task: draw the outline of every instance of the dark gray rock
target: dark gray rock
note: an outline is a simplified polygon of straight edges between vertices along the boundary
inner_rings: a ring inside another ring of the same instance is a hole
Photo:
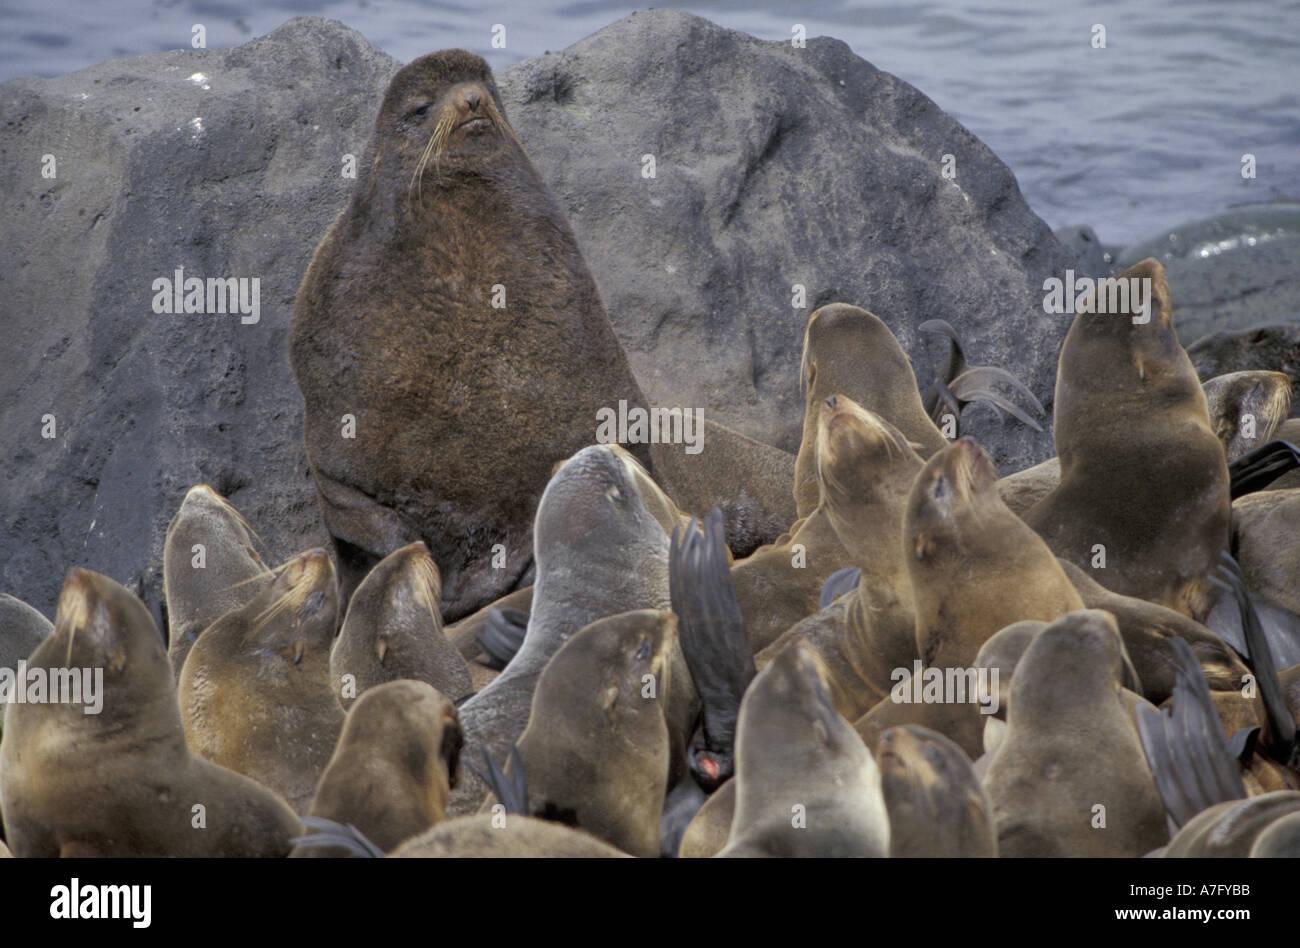
[[[1300,416],[1300,322],[1267,326],[1261,326],[1233,332],[1221,331],[1200,338],[1186,349],[1202,382],[1230,372],[1250,370],[1266,370],[1283,372],[1291,377],[1291,417]],[[1175,309],[1175,322],[1179,318]]]
[[[0,189],[8,200],[0,225],[0,316],[8,353],[0,370],[0,418],[8,448],[0,462],[0,587],[51,613],[66,569],[81,564],[141,590],[158,605],[164,528],[190,485],[206,481],[244,513],[278,558],[325,541],[301,443],[301,402],[288,367],[284,343],[293,296],[316,244],[350,192],[342,156],[362,153],[382,91],[398,64],[339,23],[304,17],[244,46],[224,51],[179,51],[113,62],[52,80],[19,80],[0,86]],[[858,58],[839,40],[812,39],[805,50],[753,39],[686,14],[654,11],[633,15],[565,50],[505,69],[499,78],[511,122],[569,213],[642,387],[656,403],[704,408],[706,417],[778,447],[796,448],[801,421],[798,367],[803,328],[813,307],[836,300],[867,306],[890,324],[928,382],[946,343],[915,329],[924,320],[944,317],[961,331],[971,360],[1014,368],[1050,409],[1055,359],[1070,317],[1044,315],[1042,282],[1075,263],[1021,198],[1014,176],[986,147],[918,91]],[[260,278],[260,321],[246,326],[237,315],[155,315],[152,283],[179,267],[189,276]],[[1051,436],[973,409],[966,425],[1008,471],[1051,455]],[[58,178],[40,177],[44,154],[56,155]],[[806,308],[790,307],[794,283],[806,286]],[[57,438],[40,437],[46,413],[56,417]],[[655,155],[656,178],[642,178],[644,154]],[[940,174],[944,154],[955,156],[955,180]]]
[[[1114,262],[1119,252],[1118,248],[1102,244],[1092,227],[1084,225],[1059,228],[1054,231],[1054,235],[1062,245],[1076,254],[1078,262],[1077,272],[1095,279],[1111,275]]]
[[[1183,345],[1214,332],[1239,330],[1300,318],[1300,202],[1243,205],[1217,215],[1188,223],[1126,248],[1117,260],[1117,271],[1149,256],[1160,260],[1165,267],[1174,308],[1175,326]]]

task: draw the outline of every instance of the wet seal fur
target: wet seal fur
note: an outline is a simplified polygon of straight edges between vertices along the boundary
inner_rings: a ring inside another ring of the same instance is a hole
[[[301,826],[283,799],[250,779],[194,755],[187,748],[169,659],[154,621],[143,604],[123,587],[101,575],[74,567],[65,580],[54,631],[28,658],[30,667],[103,669],[102,712],[88,716],[80,704],[8,704],[5,713],[5,739],[0,744],[0,788],[8,843],[18,857],[237,857],[286,855]],[[203,827],[197,827],[195,805],[202,805]]]
[[[182,668],[178,692],[188,743],[195,753],[254,779],[283,795],[296,812],[306,814],[320,777],[328,763],[343,723],[343,714],[329,679],[329,650],[337,624],[338,594],[334,570],[326,551],[317,549],[299,555],[278,570],[275,582],[243,608],[226,614],[198,637]]]
[[[441,571],[444,619],[455,621],[528,581],[532,563],[532,522],[552,465],[593,441],[600,408],[646,406],[564,213],[508,125],[490,67],[479,57],[461,49],[421,56],[397,72],[384,95],[351,200],[324,236],[299,288],[289,334],[290,360],[305,403],[305,441],[326,527],[335,541],[345,603],[371,565],[401,546],[423,539]],[[344,415],[355,417],[355,438],[341,437]],[[493,568],[494,545],[505,546],[505,568]],[[646,444],[631,448],[649,464]]]

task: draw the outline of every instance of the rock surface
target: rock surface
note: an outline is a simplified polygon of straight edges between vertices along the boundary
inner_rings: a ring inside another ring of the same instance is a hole
[[[287,363],[284,340],[294,294],[316,244],[350,192],[344,156],[361,154],[384,88],[399,64],[337,22],[303,17],[236,49],[169,52],[105,64],[53,80],[16,80],[0,87],[0,190],[9,198],[0,223],[0,314],[8,355],[0,369],[0,420],[8,448],[0,462],[0,587],[52,615],[64,572],[74,564],[98,570],[140,590],[158,608],[164,528],[192,483],[208,482],[246,515],[277,559],[325,541],[302,447],[301,402]],[[498,76],[510,120],[570,216],[643,390],[656,403],[703,408],[705,417],[782,448],[796,447],[802,418],[797,369],[804,324],[813,308],[838,299],[869,307],[891,325],[926,381],[942,356],[942,341],[917,332],[919,322],[944,317],[962,332],[971,361],[1008,366],[1026,379],[1050,411],[1054,363],[1069,318],[1043,314],[1041,283],[1076,263],[1022,200],[1014,176],[986,147],[918,91],[858,58],[839,40],[811,39],[805,49],[753,39],[686,14],[654,11],[631,16],[564,50],[513,66]],[[182,267],[186,276],[259,278],[260,319],[248,325],[237,315],[155,314],[153,282]],[[1050,436],[975,410],[967,425],[1008,472],[1051,454]],[[791,308],[795,283],[807,288],[803,308]],[[654,155],[655,177],[643,177],[644,155]],[[957,176],[941,174],[948,153]]]

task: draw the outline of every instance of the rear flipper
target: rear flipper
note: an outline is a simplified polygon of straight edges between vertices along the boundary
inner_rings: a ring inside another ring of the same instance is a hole
[[[690,769],[696,782],[709,794],[734,773],[734,740],[741,698],[756,672],[745,626],[731,578],[721,511],[716,506],[697,531],[695,520],[684,530],[674,527],[669,558],[670,591],[673,610],[679,619],[679,636],[683,653],[702,703],[701,728],[692,739],[688,753]]]
[[[385,854],[358,830],[350,824],[343,824],[321,817],[306,816],[301,819],[304,828],[315,831],[290,840],[293,845],[303,850],[327,847],[339,847],[347,850],[352,857],[367,858],[383,858]]]
[[[1146,704],[1137,707],[1137,725],[1144,751],[1156,785],[1169,816],[1177,828],[1181,827],[1199,812],[1217,803],[1247,797],[1237,757],[1224,733],[1199,663],[1185,639],[1174,637],[1167,642],[1173,657],[1175,677],[1171,709],[1157,710]]]
[[[1300,465],[1300,449],[1286,441],[1274,440],[1244,454],[1229,464],[1230,496],[1234,500],[1244,495],[1264,489],[1275,480]]]
[[[958,334],[948,321],[935,319],[924,322],[918,328],[923,331],[940,333],[948,337],[951,347],[938,376],[927,390],[924,405],[932,420],[938,425],[946,409],[959,419],[961,406],[974,402],[988,404],[1001,418],[1001,412],[1006,411],[1025,424],[1040,432],[1043,428],[1033,416],[994,389],[995,383],[1002,383],[1025,398],[1038,416],[1045,415],[1045,408],[1024,383],[1007,370],[993,366],[971,366],[966,360]]]
[[[487,771],[483,773],[471,766],[471,771],[484,781],[509,814],[528,815],[528,794],[525,770],[516,746],[512,742],[510,750],[509,765],[511,773],[507,775],[493,760],[486,747],[482,749]]]
[[[1211,582],[1233,594],[1239,610],[1244,640],[1247,650],[1246,658],[1254,673],[1265,708],[1266,720],[1258,748],[1270,758],[1294,769],[1300,764],[1300,746],[1297,742],[1296,724],[1285,699],[1285,695],[1264,630],[1239,565],[1231,555],[1224,551],[1218,571],[1222,578],[1211,576]]]
[[[845,567],[832,573],[823,584],[820,595],[819,608],[824,609],[841,596],[845,595],[858,587],[861,577],[861,570],[857,567]]]
[[[476,644],[488,658],[487,666],[499,671],[504,669],[523,644],[530,615],[522,610],[506,608],[491,608],[489,612],[487,621],[475,637]]]

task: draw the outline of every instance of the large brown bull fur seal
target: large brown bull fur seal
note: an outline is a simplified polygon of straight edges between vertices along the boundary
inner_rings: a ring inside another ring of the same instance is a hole
[[[489,67],[481,58],[460,49],[422,56],[397,72],[385,93],[352,198],[319,245],[298,293],[289,336],[291,362],[305,401],[305,440],[326,526],[337,546],[345,602],[370,565],[401,546],[423,539],[442,573],[443,617],[452,621],[511,591],[530,572],[533,518],[551,466],[594,440],[600,408],[646,407],[568,221],[509,126]],[[343,437],[344,415],[355,418],[355,437]],[[647,444],[632,447],[648,464]]]
[[[343,713],[329,678],[329,650],[337,625],[338,603],[337,583],[331,561],[323,549],[300,554],[280,569],[274,583],[242,609],[228,613],[203,632],[190,650],[182,670],[178,691],[188,744],[199,755],[252,778],[281,794],[299,814],[307,812],[319,778],[329,761],[343,722]]]
[[[1142,305],[1117,306],[1123,313],[1078,313],[1061,348],[1055,394],[1054,437],[1061,468],[1061,483],[1025,514],[1025,519],[1058,555],[1088,569],[1097,581],[1113,591],[1159,603],[1201,621],[1218,596],[1207,578],[1229,541],[1229,481],[1224,449],[1209,422],[1206,399],[1189,358],[1175,336],[1168,287],[1161,264],[1149,257],[1119,274],[1121,280],[1149,280],[1149,293],[1141,290]],[[1105,568],[1095,568],[1100,552],[1105,554]]]
[[[85,704],[68,702],[8,704],[5,714],[5,739],[0,744],[0,789],[8,844],[19,857],[91,856],[110,857],[284,856],[301,826],[282,798],[247,778],[190,753],[186,745],[170,662],[158,631],[145,606],[120,585],[99,574],[73,568],[64,583],[54,633],[28,657],[29,669],[92,669],[102,674],[101,712],[87,714]]]

